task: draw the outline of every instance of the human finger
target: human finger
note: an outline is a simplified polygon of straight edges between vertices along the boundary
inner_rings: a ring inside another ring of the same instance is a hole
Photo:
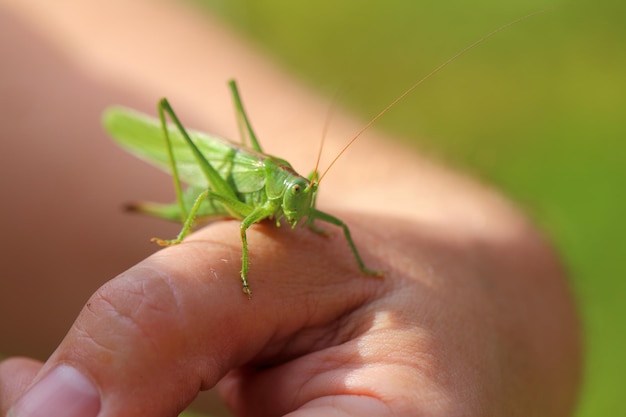
[[[16,401],[23,393],[32,382],[33,379],[42,366],[42,362],[27,358],[16,357],[10,358],[0,362],[0,415],[4,415],[8,412],[8,407]]]
[[[364,280],[364,286],[353,286],[353,278],[363,279],[349,257],[339,256],[350,252],[341,239],[322,239],[306,231],[281,231],[270,225],[261,225],[250,230],[251,266],[255,272],[251,300],[243,294],[239,280],[240,254],[237,222],[220,222],[191,237],[182,244],[163,250],[122,274],[98,290],[87,303],[66,337],[35,379],[35,383],[15,405],[12,416],[34,415],[36,407],[51,409],[50,401],[83,404],[75,412],[83,417],[132,416],[144,415],[163,416],[175,415],[187,405],[199,391],[213,386],[225,373],[250,361],[264,352],[272,352],[304,326],[323,326],[364,300],[377,279]],[[317,253],[331,261],[331,265],[317,262],[309,253]],[[343,268],[354,272],[337,275],[328,273]]]

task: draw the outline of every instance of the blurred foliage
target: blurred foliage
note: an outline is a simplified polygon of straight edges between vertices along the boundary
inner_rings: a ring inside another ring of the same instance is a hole
[[[551,236],[570,269],[586,331],[588,356],[586,382],[578,416],[626,415],[626,405],[621,399],[621,388],[626,372],[626,336],[625,329],[626,300],[626,221],[622,218],[626,210],[626,3],[617,1],[584,1],[564,3],[515,0],[507,3],[490,0],[471,2],[325,0],[313,2],[234,0],[199,0],[236,27],[254,43],[308,83],[331,96],[336,90],[349,86],[341,101],[367,121],[408,87],[459,50],[504,23],[540,9],[557,5],[557,9],[534,17],[504,31],[453,63],[385,115],[375,127],[414,141],[422,150],[499,186],[522,205]]]

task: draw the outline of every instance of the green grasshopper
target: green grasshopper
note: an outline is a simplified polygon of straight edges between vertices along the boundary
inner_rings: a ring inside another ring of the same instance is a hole
[[[287,161],[264,153],[246,115],[235,81],[229,83],[238,118],[244,123],[250,142],[250,147],[199,132],[185,129],[166,98],[158,103],[159,120],[126,108],[113,107],[106,110],[103,117],[106,130],[120,145],[131,153],[171,173],[173,178],[177,201],[172,204],[162,204],[149,202],[132,205],[131,209],[161,218],[183,222],[182,229],[176,238],[169,240],[155,238],[151,240],[162,246],[177,245],[188,235],[197,218],[207,219],[219,217],[231,217],[241,220],[240,233],[242,244],[242,265],[240,275],[243,285],[243,292],[250,297],[251,293],[248,281],[249,261],[247,231],[250,226],[265,219],[273,219],[278,227],[283,217],[293,229],[302,219],[311,230],[324,233],[314,225],[315,220],[323,221],[340,227],[361,271],[369,276],[381,274],[367,268],[353,241],[349,228],[343,221],[315,207],[319,176],[316,168],[307,178],[298,174]],[[183,191],[181,180],[189,186]],[[166,122],[166,114],[172,121],[171,125]]]
[[[354,243],[347,225],[341,220],[315,207],[317,191],[321,179],[316,168],[307,178],[298,174],[287,161],[264,153],[256,137],[246,114],[235,81],[229,83],[239,121],[243,123],[250,141],[249,146],[214,137],[200,132],[185,129],[166,99],[162,99],[158,105],[159,120],[129,109],[115,107],[107,109],[104,115],[104,127],[120,145],[130,152],[172,174],[177,200],[174,204],[142,203],[131,206],[134,210],[158,217],[183,222],[182,229],[176,238],[169,240],[155,238],[151,240],[163,246],[178,244],[188,235],[197,218],[231,217],[241,220],[240,231],[242,246],[242,265],[240,274],[244,293],[250,296],[251,292],[248,282],[249,261],[247,231],[250,226],[265,219],[273,219],[278,227],[283,217],[293,228],[304,219],[306,225],[315,232],[325,233],[314,225],[315,220],[323,221],[340,227],[361,271],[369,275],[382,275],[366,267]],[[366,124],[351,140],[327,167],[326,173],[351,144],[377,120],[416,88],[459,57],[496,34],[511,26],[550,9],[534,12],[503,25],[456,53],[414,84]],[[181,180],[189,186],[183,192]],[[172,124],[166,123],[166,114],[172,120]]]

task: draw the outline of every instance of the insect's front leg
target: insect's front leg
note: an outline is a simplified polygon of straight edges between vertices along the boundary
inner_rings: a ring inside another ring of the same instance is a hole
[[[315,230],[312,226],[312,220],[316,219],[333,224],[342,228],[346,240],[351,249],[362,272],[369,275],[381,276],[383,274],[378,271],[372,270],[366,267],[355,245],[348,227],[343,221],[329,214],[313,208],[309,212],[309,220],[311,223],[309,227]]]
[[[309,215],[305,223],[308,228],[312,231],[320,235],[325,236],[330,236],[331,232],[322,229],[315,225],[315,217]]]
[[[308,228],[316,233],[321,234],[319,235],[329,236],[331,233],[320,228],[315,225],[315,218],[316,218],[313,214],[308,216],[306,224]],[[308,181],[313,183],[318,180],[319,176],[318,170],[313,170],[307,177]],[[317,196],[317,190],[315,190],[312,198],[311,205],[311,209],[315,211]],[[317,185],[312,185],[315,187]]]

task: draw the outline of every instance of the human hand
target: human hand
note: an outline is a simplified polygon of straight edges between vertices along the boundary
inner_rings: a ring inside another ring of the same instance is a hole
[[[264,223],[249,230],[252,299],[242,294],[238,277],[240,249],[237,221],[217,222],[197,232],[180,245],[164,249],[104,285],[89,300],[59,348],[43,366],[23,359],[6,360],[0,367],[0,403],[3,416],[17,400],[15,416],[33,416],[37,406],[48,416],[175,416],[202,390],[216,385],[238,416],[372,415],[486,416],[491,415],[569,415],[577,386],[578,356],[575,321],[558,266],[531,230],[503,216],[501,227],[519,232],[505,241],[416,220],[396,219],[387,212],[376,215],[343,213],[340,217],[348,222],[368,265],[386,271],[383,279],[361,275],[341,234],[326,239],[301,228],[294,231]],[[65,383],[50,380],[56,369],[66,370],[76,370]],[[28,392],[30,382],[39,382]]]
[[[198,391],[216,384],[237,415],[294,415],[565,416],[573,409],[580,368],[578,330],[572,302],[562,272],[549,248],[529,225],[496,196],[404,150],[370,138],[334,167],[319,196],[344,205],[341,210],[321,200],[321,208],[347,222],[367,266],[386,273],[381,279],[361,274],[339,230],[328,239],[302,229],[293,231],[263,223],[249,229],[251,300],[242,294],[239,276],[241,246],[237,221],[217,222],[189,237],[184,243],[161,251],[104,285],[90,298],[62,343],[45,364],[17,357],[0,363],[0,415],[27,407],[44,406],[43,415],[118,416],[172,416],[185,407]],[[86,164],[60,178],[58,163],[42,145],[39,159],[33,164],[34,147],[27,148],[28,163],[56,176],[40,175],[35,184],[55,195],[57,185],[92,172],[88,186],[98,191],[99,200],[120,204],[122,195],[110,186],[111,166],[119,170],[119,178],[135,178],[136,171],[122,167],[116,156],[96,152],[100,165],[83,156],[85,139],[95,137],[95,110],[138,91],[151,91],[134,100],[149,102],[154,94],[177,94],[199,120],[210,117],[209,126],[219,126],[231,117],[226,95],[214,88],[233,75],[245,84],[246,104],[269,150],[289,150],[288,161],[310,169],[313,157],[306,146],[293,147],[293,133],[307,137],[306,127],[319,126],[328,105],[305,99],[303,91],[217,25],[198,22],[194,13],[180,12],[181,2],[75,2],[68,8],[49,2],[10,2],[46,41],[36,49],[29,43],[31,31],[10,33],[10,49],[37,53],[52,60],[13,59],[16,80],[34,72],[42,76],[9,86],[13,111],[30,109],[35,101],[56,124],[7,123],[7,137],[22,138],[12,143],[52,143],[67,159]],[[110,233],[108,247],[88,238],[47,256],[68,256],[57,264],[74,262],[77,247],[111,255],[117,236]],[[332,156],[359,127],[338,116],[326,150]],[[34,193],[31,182],[19,187],[16,210],[34,209],[48,194]],[[46,293],[48,298],[68,300],[81,277],[79,273]],[[28,243],[45,234],[55,236],[66,228],[42,230],[39,225],[15,228]],[[89,216],[83,226],[104,215],[91,209],[70,216]],[[36,258],[46,279],[50,263],[37,252]],[[23,163],[14,157],[9,172],[23,172]],[[185,60],[163,60],[163,56],[178,56],[184,44]],[[90,235],[102,241],[109,225]],[[58,368],[66,383],[50,380]],[[90,82],[103,74],[110,74],[106,83]],[[47,206],[47,218],[59,219],[59,214]],[[111,79],[118,88],[125,94],[111,93]],[[26,176],[5,176],[15,183]],[[72,188],[83,190],[87,185],[79,181]],[[64,132],[51,142],[48,134]],[[82,193],[72,199],[93,198]],[[117,30],[108,33],[112,20]]]

